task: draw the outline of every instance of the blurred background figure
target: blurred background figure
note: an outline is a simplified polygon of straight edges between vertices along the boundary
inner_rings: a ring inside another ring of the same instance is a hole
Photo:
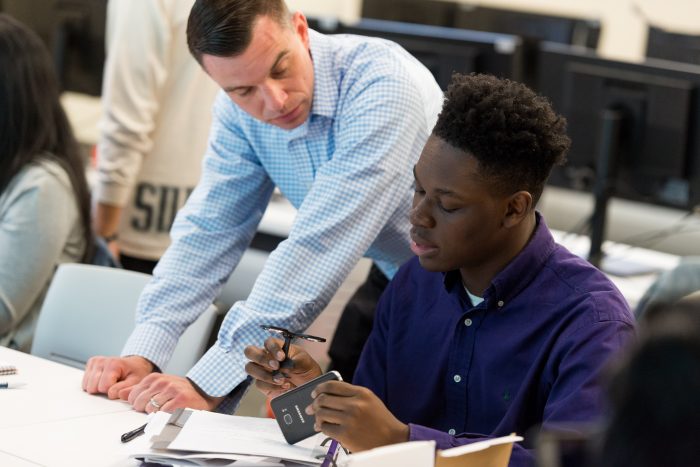
[[[639,467],[685,467],[700,466],[700,412],[698,408],[698,395],[700,391],[700,294],[695,293],[672,305],[658,305],[648,310],[640,324],[640,341],[631,351],[612,380],[611,389],[612,416],[603,441],[602,458],[595,464],[610,467],[634,466]]]
[[[96,202],[93,215],[93,226],[96,234],[106,240],[112,253],[118,257],[125,268],[150,273],[169,244],[169,230],[175,215],[199,180],[211,119],[210,114],[217,87],[191,56],[186,45],[186,23],[194,0],[120,0],[108,2],[107,21],[107,60],[105,65],[102,98],[103,114],[100,126],[101,137],[98,146],[98,180],[94,194]]]
[[[643,320],[646,313],[654,310],[663,309],[665,305],[676,302],[686,296],[700,290],[700,256],[685,256],[680,258],[679,264],[672,269],[662,272],[645,292],[635,309],[635,315],[638,320]]]
[[[66,116],[59,102],[59,86],[50,56],[45,46],[35,33],[8,15],[0,14],[0,129],[0,345],[25,351],[29,350],[37,317],[45,294],[56,267],[63,263],[92,260],[93,243],[90,227],[90,203],[83,162]]]

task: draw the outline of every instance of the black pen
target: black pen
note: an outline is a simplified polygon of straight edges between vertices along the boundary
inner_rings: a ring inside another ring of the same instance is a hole
[[[124,443],[128,442],[143,434],[144,434],[147,423],[131,431],[125,433],[121,435],[121,442]]]

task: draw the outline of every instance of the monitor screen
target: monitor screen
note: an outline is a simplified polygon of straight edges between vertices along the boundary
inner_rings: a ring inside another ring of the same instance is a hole
[[[503,77],[517,78],[520,71],[521,59],[521,40],[516,36],[475,31],[460,30],[451,28],[373,19],[364,19],[355,24],[333,23],[327,28],[323,28],[323,23],[314,21],[313,25],[321,27],[320,32],[353,34],[378,37],[396,42],[423,63],[432,73],[441,87],[445,90],[454,72],[466,73],[475,72],[488,73]]]
[[[667,31],[663,29],[655,27],[650,27],[648,37],[646,55],[649,57],[696,64],[700,65],[700,35],[688,35]]]
[[[566,166],[555,170],[550,179],[550,183],[571,188],[590,190],[600,169],[596,166],[602,146],[612,144],[614,151],[612,194],[624,198],[684,209],[692,209],[700,203],[700,67],[658,60],[649,60],[641,65],[603,59],[594,54],[558,44],[543,44],[539,65],[538,91],[552,99],[555,109],[567,117],[572,146]],[[621,119],[614,141],[606,141],[601,136],[602,115],[603,111],[611,111]]]
[[[453,26],[456,14],[460,5],[454,2],[442,1],[410,0],[363,0],[362,5],[361,16],[364,18],[370,18],[405,22],[449,27]]]
[[[63,90],[99,96],[101,92],[102,75],[105,57],[106,0],[0,0],[0,10],[13,16],[35,31],[43,39],[53,56],[58,76]]]
[[[458,8],[453,25],[454,27],[493,32],[512,34],[528,38],[581,46],[595,49],[598,45],[601,29],[600,22],[596,20],[557,16],[464,4]]]

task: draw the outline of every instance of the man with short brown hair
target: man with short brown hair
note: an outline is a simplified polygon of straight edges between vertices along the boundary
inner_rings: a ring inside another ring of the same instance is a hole
[[[145,289],[138,307],[137,325],[119,358],[96,357],[89,362],[83,382],[86,391],[128,399],[138,411],[171,410],[183,406],[214,409],[228,394],[233,405],[245,379],[243,348],[265,337],[260,324],[272,324],[301,332],[318,316],[361,256],[372,258],[374,264],[368,280],[348,306],[363,325],[354,346],[343,346],[332,354],[333,364],[349,380],[371,324],[375,302],[388,280],[410,256],[408,223],[412,186],[411,170],[433,125],[442,102],[442,93],[429,71],[398,45],[384,40],[355,36],[325,36],[309,29],[302,13],[288,13],[282,0],[198,0],[193,7],[188,24],[188,43],[194,56],[223,90],[215,103],[212,130],[201,181],[178,216],[171,232],[173,242],[154,272],[154,281]],[[248,299],[233,306],[222,325],[217,342],[184,379],[152,372],[166,364],[181,333],[215,298],[253,236],[275,185],[299,211],[288,237],[271,254]],[[334,340],[350,331],[344,315]]]

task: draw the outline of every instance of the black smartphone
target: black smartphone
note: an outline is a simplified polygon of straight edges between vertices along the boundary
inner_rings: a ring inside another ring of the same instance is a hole
[[[330,371],[304,384],[274,398],[270,402],[271,408],[286,440],[290,444],[294,444],[317,433],[314,429],[315,417],[305,413],[306,407],[312,403],[313,399],[311,393],[316,386],[322,382],[335,380],[342,381],[340,374],[336,371]]]

